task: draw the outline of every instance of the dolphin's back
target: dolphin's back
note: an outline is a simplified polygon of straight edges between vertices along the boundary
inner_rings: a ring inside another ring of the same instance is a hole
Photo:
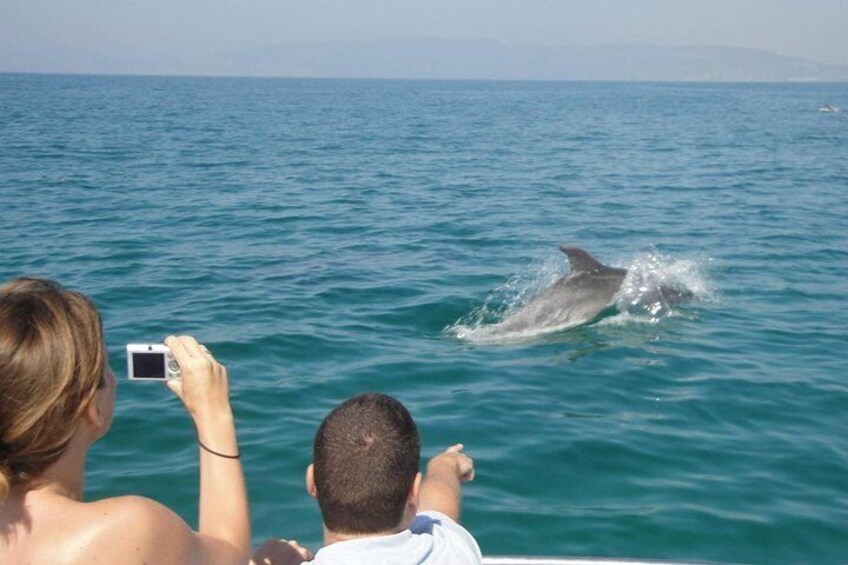
[[[496,331],[509,332],[576,326],[592,320],[611,303],[627,274],[627,270],[603,265],[584,250],[574,247],[560,247],[561,251],[569,257],[569,272],[552,286],[531,300],[522,308],[496,326]]]

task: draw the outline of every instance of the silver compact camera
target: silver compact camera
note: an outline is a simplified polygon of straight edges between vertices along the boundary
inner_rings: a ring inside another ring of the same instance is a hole
[[[157,380],[162,381],[172,379],[178,379],[180,375],[180,369],[167,346],[163,344],[142,344],[138,343],[126,345],[128,374],[130,380]]]

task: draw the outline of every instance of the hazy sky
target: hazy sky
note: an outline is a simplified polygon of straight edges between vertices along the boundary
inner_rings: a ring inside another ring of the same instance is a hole
[[[311,41],[376,40],[407,38],[490,39],[512,44],[560,45],[594,45],[614,43],[648,43],[660,45],[719,45],[756,48],[828,62],[848,62],[848,0],[397,0],[0,0],[0,57],[23,52],[61,53],[68,51],[106,52],[117,57],[192,57],[229,52],[266,44]]]

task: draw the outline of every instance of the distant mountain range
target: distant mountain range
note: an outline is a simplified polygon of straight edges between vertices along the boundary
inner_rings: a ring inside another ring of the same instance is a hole
[[[75,55],[64,52],[59,57],[48,54],[7,53],[0,60],[0,71],[23,72],[63,72],[341,78],[452,79],[668,81],[848,81],[848,64],[827,63],[780,55],[756,49],[712,46],[669,47],[644,45],[569,46],[560,47],[518,46],[483,40],[462,41],[416,39],[375,42],[353,42],[278,44],[198,59],[178,59],[122,60],[94,54]]]

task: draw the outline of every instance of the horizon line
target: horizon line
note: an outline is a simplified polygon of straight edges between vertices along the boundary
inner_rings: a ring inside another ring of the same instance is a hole
[[[253,75],[245,74],[208,74],[202,73],[194,74],[129,72],[41,71],[0,70],[0,75],[90,77],[157,78],[245,79],[267,80],[360,81],[409,82],[504,82],[563,83],[651,84],[761,84],[765,85],[784,84],[790,85],[841,84],[848,84],[848,80],[802,79],[760,80],[727,80],[717,79],[709,80],[687,79],[591,79],[495,78],[420,77],[379,77],[357,76],[304,76],[260,74]]]

